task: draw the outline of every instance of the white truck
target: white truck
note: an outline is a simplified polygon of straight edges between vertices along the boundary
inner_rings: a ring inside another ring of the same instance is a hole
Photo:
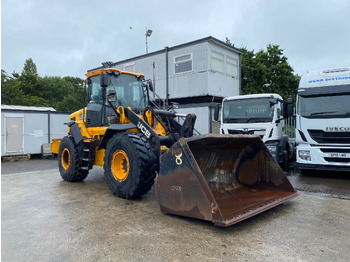
[[[350,67],[345,68],[310,71],[301,77],[298,91],[296,109],[296,165],[301,171],[309,169],[320,170],[329,170],[350,171]]]
[[[280,95],[273,93],[269,94],[259,94],[243,95],[224,98],[222,102],[220,133],[223,134],[234,134],[255,135],[259,135],[273,156],[283,169],[287,170],[288,166],[288,162],[292,156],[293,150],[293,145],[289,142],[289,138],[284,131],[285,126],[284,119],[292,115],[293,107],[293,101],[291,97],[288,101],[284,101]]]

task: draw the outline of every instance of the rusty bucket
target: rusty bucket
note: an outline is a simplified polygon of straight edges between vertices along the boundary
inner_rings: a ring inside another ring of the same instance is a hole
[[[160,171],[156,183],[156,193],[161,212],[211,221],[218,226],[229,226],[276,206],[297,196],[297,194],[282,170],[270,153],[265,145],[258,136],[228,135],[217,135],[212,134],[181,139],[162,155],[160,161]]]

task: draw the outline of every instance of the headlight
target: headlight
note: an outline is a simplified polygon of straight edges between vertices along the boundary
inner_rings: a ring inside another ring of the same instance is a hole
[[[276,151],[276,145],[266,145],[268,149],[271,153]]]
[[[310,161],[311,161],[311,157],[310,152],[309,150],[299,150],[298,153],[299,158],[303,160]]]

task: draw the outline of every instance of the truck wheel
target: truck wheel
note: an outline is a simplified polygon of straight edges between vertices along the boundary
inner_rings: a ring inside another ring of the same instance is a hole
[[[121,198],[128,199],[138,198],[149,191],[154,183],[156,172],[159,171],[159,153],[153,150],[148,141],[144,136],[134,133],[120,133],[111,138],[107,145],[104,160],[104,170],[105,178],[113,194]]]
[[[73,137],[67,136],[62,139],[60,144],[58,158],[58,164],[60,173],[63,180],[71,182],[78,182],[82,181],[86,178],[88,174],[88,170],[81,169],[82,165],[81,164],[81,154],[79,154],[79,146],[75,144]]]

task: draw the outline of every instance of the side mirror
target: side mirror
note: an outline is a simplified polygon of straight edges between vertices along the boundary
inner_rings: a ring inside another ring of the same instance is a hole
[[[293,98],[288,98],[287,101],[283,101],[283,109],[282,114],[283,112],[283,118],[287,118],[293,115]]]
[[[149,78],[148,83],[148,87],[150,91],[154,92],[154,87],[152,82]]]
[[[106,88],[108,85],[108,74],[107,74],[103,72],[100,74],[100,84],[102,88]]]
[[[291,116],[293,115],[293,104],[294,102],[292,97],[291,97],[287,99],[287,105],[288,103],[287,107],[288,115]]]
[[[144,87],[145,85],[150,91],[154,92],[154,87],[151,79],[147,79],[149,80],[143,80]]]
[[[278,101],[278,100],[274,98],[272,98],[268,101],[270,102],[270,107],[271,107],[279,102]]]
[[[219,105],[221,104],[217,103],[214,107],[214,119],[215,121],[219,121]]]
[[[108,102],[115,102],[117,99],[116,93],[111,93],[109,94],[108,94],[107,98]]]

